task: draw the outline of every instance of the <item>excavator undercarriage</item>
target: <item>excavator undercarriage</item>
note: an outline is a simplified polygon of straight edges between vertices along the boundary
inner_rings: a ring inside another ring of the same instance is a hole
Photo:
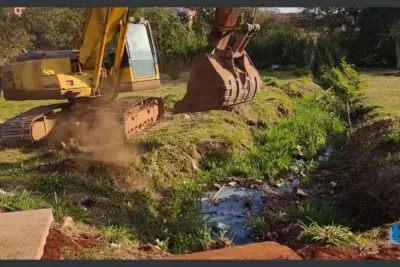
[[[105,102],[101,100],[101,105],[94,100],[82,100],[72,103],[72,102],[37,107],[8,120],[2,126],[2,133],[1,137],[3,144],[13,147],[18,146],[28,146],[42,144],[59,144],[72,138],[77,140],[80,144],[97,146],[100,142],[109,142],[125,140],[134,138],[147,128],[156,122],[164,114],[164,108],[162,99],[153,97],[145,98],[130,98]]]

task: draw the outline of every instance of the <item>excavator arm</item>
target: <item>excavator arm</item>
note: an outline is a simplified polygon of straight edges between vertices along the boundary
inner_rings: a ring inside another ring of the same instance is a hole
[[[79,51],[79,61],[80,67],[84,70],[94,70],[93,88],[98,90],[106,46],[112,41],[112,40],[117,32],[120,32],[116,48],[116,53],[114,71],[115,77],[118,77],[121,62],[126,42],[126,26],[128,8],[90,8],[82,35],[78,43]],[[117,85],[118,81],[115,79],[113,82]]]
[[[254,23],[255,13],[253,14],[252,21],[238,26],[238,20],[240,12],[240,8],[216,8],[215,18],[211,33],[211,47],[212,51],[208,54],[198,56],[193,63],[188,81],[186,94],[182,100],[177,102],[174,107],[176,113],[195,112],[224,108],[252,100],[260,89],[261,85],[261,79],[254,65],[245,51],[245,49],[252,35],[259,30],[260,26]],[[239,31],[239,35],[232,48],[228,46],[229,39],[234,31]]]
[[[211,38],[212,47],[217,49],[224,50],[228,44],[230,37],[232,33],[231,31],[224,31],[224,28],[227,28],[236,26],[238,18],[239,18],[240,8],[216,8],[215,18],[214,20],[214,24],[212,25]]]

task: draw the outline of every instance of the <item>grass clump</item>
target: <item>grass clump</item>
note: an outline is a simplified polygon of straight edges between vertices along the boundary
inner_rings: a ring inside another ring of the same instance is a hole
[[[252,217],[249,222],[247,226],[247,228],[250,234],[250,236],[256,240],[265,240],[268,238],[268,234],[276,229],[276,227],[283,223],[287,222],[288,218],[287,214],[283,212],[278,212],[264,216],[262,216]]]
[[[354,234],[348,227],[333,224],[329,225],[321,226],[315,222],[314,222],[309,225],[302,224],[302,228],[303,230],[299,237],[298,236],[299,241],[306,243],[322,245],[331,245],[362,250],[366,250],[372,247],[371,241],[365,238],[361,235]]]
[[[117,226],[113,225],[111,226],[105,227],[103,230],[103,237],[110,243],[116,243],[120,244],[127,243],[131,242],[133,240],[133,236],[131,232],[127,227],[123,226]]]
[[[58,218],[60,218],[64,216],[72,216],[76,221],[80,221],[85,220],[86,216],[82,207],[83,206],[77,205],[67,200],[66,199],[64,194],[64,196],[60,198],[57,194],[58,193],[54,192],[54,200],[51,201],[51,205],[54,213]]]
[[[37,187],[40,192],[48,192],[52,194],[55,192],[56,193],[66,193],[73,188],[74,185],[73,180],[73,174],[71,173],[66,173],[63,175],[61,175],[56,172],[55,172],[48,177],[42,177],[38,179],[37,183]]]
[[[339,209],[330,203],[323,201],[313,201],[309,203],[301,204],[297,205],[289,211],[289,217],[295,219],[299,220],[306,224],[311,221],[321,225],[329,225],[329,224],[342,222],[344,218]]]
[[[4,211],[5,212],[11,212],[29,210],[39,209],[49,207],[46,203],[45,201],[38,197],[32,195],[32,193],[28,191],[23,191],[21,194],[13,196],[9,195],[4,195],[0,194],[0,210]]]

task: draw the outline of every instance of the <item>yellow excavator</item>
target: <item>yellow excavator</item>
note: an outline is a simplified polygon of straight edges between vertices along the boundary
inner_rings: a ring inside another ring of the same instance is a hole
[[[4,99],[13,101],[36,100],[69,100],[64,103],[36,107],[4,122],[1,128],[1,141],[6,146],[16,146],[58,142],[72,138],[77,138],[84,143],[94,141],[100,142],[105,139],[97,137],[132,139],[164,115],[163,98],[151,97],[136,97],[117,99],[119,93],[160,88],[160,75],[157,52],[149,22],[143,19],[128,18],[128,8],[90,8],[83,32],[78,43],[78,50],[47,51],[27,52],[16,57],[16,61],[1,68]],[[203,111],[222,108],[252,100],[261,87],[259,74],[244,49],[253,33],[259,30],[259,26],[253,23],[237,24],[240,8],[216,8],[215,22],[211,30],[212,50],[210,54],[200,55],[193,64],[188,82],[186,96],[175,104],[175,113]],[[228,46],[228,41],[233,31],[241,32],[232,48]]]

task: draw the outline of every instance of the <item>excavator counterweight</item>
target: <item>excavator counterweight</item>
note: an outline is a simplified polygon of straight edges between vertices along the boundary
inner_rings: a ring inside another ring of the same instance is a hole
[[[261,85],[261,80],[259,75],[249,56],[244,50],[249,40],[253,33],[259,30],[259,25],[251,23],[246,23],[242,25],[237,25],[239,14],[239,8],[216,8],[215,20],[211,34],[211,39],[212,53],[201,55],[196,58],[192,66],[187,86],[187,90],[186,94],[182,100],[176,103],[174,108],[176,113],[194,112],[225,108],[252,100],[260,89]],[[229,39],[233,31],[239,31],[239,35],[232,48],[228,46]]]

